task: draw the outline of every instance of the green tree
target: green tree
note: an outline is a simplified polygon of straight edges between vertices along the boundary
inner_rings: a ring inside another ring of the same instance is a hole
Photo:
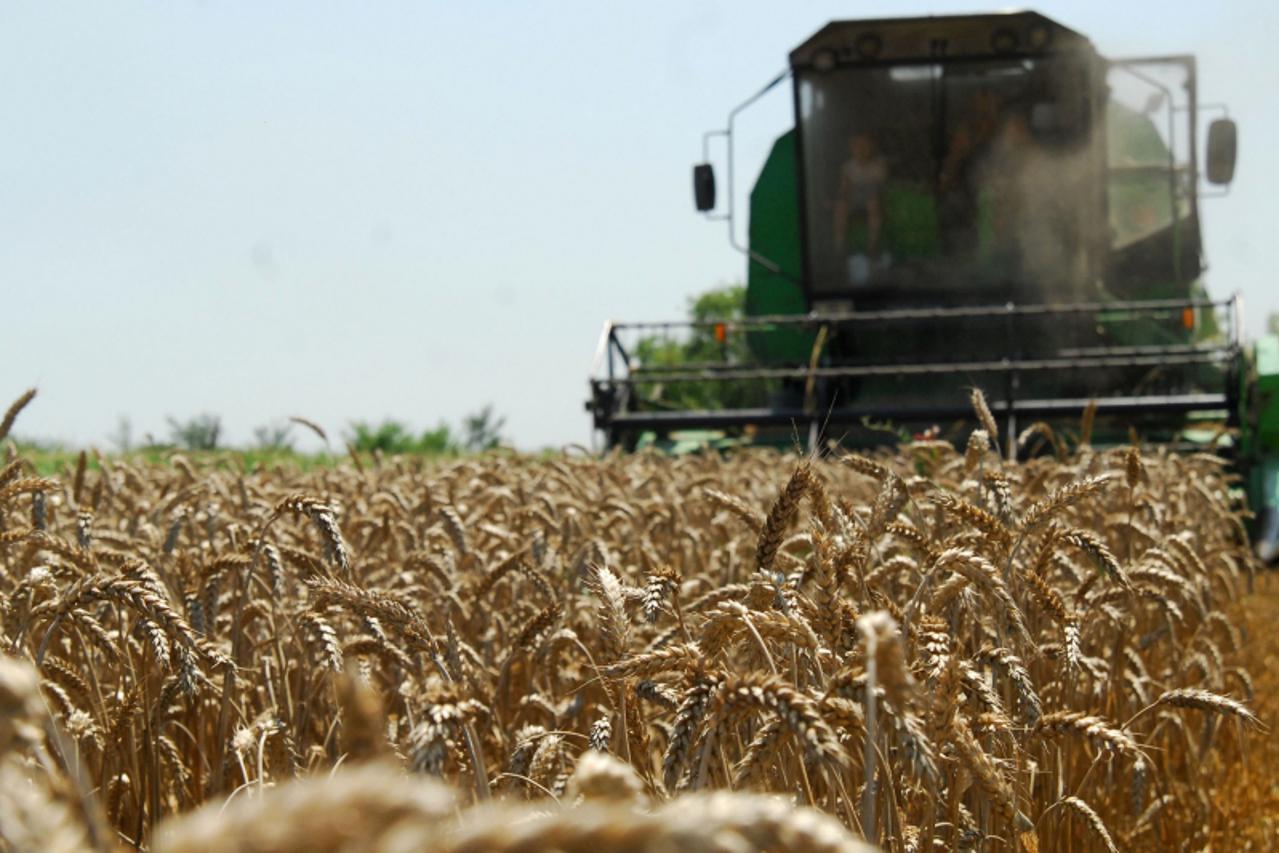
[[[501,431],[505,424],[506,419],[495,415],[493,406],[490,404],[483,407],[480,411],[467,416],[463,423],[463,445],[469,452],[480,452],[496,448],[502,441]]]
[[[356,451],[363,452],[378,451],[387,455],[416,453],[430,456],[455,454],[465,449],[472,449],[470,442],[466,440],[459,440],[453,428],[442,421],[434,428],[426,430],[419,435],[403,422],[391,419],[386,419],[377,424],[361,421],[353,422],[347,438]],[[502,425],[499,419],[497,429]]]
[[[190,450],[214,450],[218,448],[221,434],[221,420],[218,415],[204,413],[182,421],[171,417],[167,418],[172,443],[179,447]]]
[[[452,430],[448,424],[441,422],[435,429],[425,430],[418,441],[418,451],[428,455],[443,455],[456,453],[458,449],[458,443],[453,434]]]
[[[703,364],[746,366],[752,361],[745,335],[732,325],[745,317],[745,287],[738,283],[710,289],[689,299],[688,318],[694,324],[684,336],[654,335],[641,338],[632,350],[640,366],[639,375],[650,369],[653,379],[637,385],[640,395],[655,407],[674,409],[713,409],[747,407],[761,404],[761,383],[742,380],[665,383],[660,380],[660,369]],[[723,321],[722,332],[713,324]]]
[[[254,449],[272,451],[292,451],[294,444],[294,440],[291,434],[292,430],[292,424],[287,423],[273,423],[256,427],[254,431]]]
[[[402,422],[390,419],[386,419],[376,425],[363,421],[353,422],[348,437],[351,444],[357,451],[364,452],[378,451],[387,454],[400,454],[413,452],[417,449],[418,441],[409,428]]]

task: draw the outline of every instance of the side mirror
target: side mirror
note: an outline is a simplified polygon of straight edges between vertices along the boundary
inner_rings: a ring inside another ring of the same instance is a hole
[[[700,212],[707,212],[714,209],[716,202],[716,185],[713,167],[708,163],[696,164],[693,169],[693,186],[696,208]]]
[[[1229,184],[1234,176],[1237,154],[1237,125],[1232,119],[1221,118],[1213,121],[1209,126],[1207,139],[1206,162],[1207,179],[1210,183],[1220,185]]]

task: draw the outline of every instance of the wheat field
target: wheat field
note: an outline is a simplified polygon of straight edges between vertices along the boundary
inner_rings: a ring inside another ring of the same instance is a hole
[[[1255,582],[1241,507],[1231,498],[1231,473],[1215,455],[1089,446],[1087,423],[1075,438],[1036,424],[1016,439],[1028,460],[1005,461],[993,420],[961,446],[920,439],[890,454],[805,456],[764,450],[690,456],[488,455],[443,462],[364,456],[329,469],[238,471],[175,454],[166,465],[85,456],[57,477],[39,477],[11,444],[0,473],[0,843],[13,850],[590,850],[1128,850],[1203,849],[1224,828],[1213,790],[1263,742],[1236,604]]]

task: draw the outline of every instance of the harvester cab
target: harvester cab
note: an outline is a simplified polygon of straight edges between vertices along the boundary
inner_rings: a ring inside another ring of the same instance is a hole
[[[1094,440],[1184,442],[1190,429],[1236,435],[1235,447],[1258,456],[1259,431],[1246,422],[1269,404],[1254,392],[1265,371],[1242,347],[1238,298],[1212,299],[1204,288],[1199,202],[1232,180],[1237,130],[1221,106],[1200,104],[1193,55],[1108,60],[1080,33],[1035,12],[830,22],[791,52],[787,70],[730,113],[726,129],[708,132],[692,179],[696,208],[728,223],[730,240],[748,259],[744,304],[728,316],[681,323],[608,323],[601,336],[588,406],[607,446],[691,443],[837,440],[846,445],[880,444],[924,432],[953,438],[971,429],[970,389],[982,388],[1009,444],[1034,421],[1076,425],[1085,407],[1096,411]],[[787,83],[790,87],[795,124],[776,140],[750,192],[745,238],[735,195],[734,133],[737,117],[766,93]],[[709,149],[726,141],[727,186],[719,193]]]

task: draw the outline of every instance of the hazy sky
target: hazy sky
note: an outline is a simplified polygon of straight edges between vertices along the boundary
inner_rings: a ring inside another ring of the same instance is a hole
[[[787,52],[830,19],[972,11],[975,3],[585,2],[488,3],[0,2],[0,288],[0,406],[34,383],[41,395],[19,421],[18,434],[103,445],[122,414],[141,432],[166,433],[165,417],[218,412],[232,441],[247,441],[254,427],[301,414],[338,433],[353,419],[399,418],[420,429],[493,403],[508,419],[508,435],[524,448],[587,440],[586,378],[603,321],[681,317],[688,295],[744,276],[744,261],[727,245],[723,227],[693,213],[687,168],[700,157],[701,134],[785,65]],[[1254,333],[1279,306],[1275,190],[1279,185],[1279,11],[1267,3],[1107,2],[1041,3],[1038,9],[1089,35],[1105,55],[1197,52],[1203,101],[1225,101],[1240,124],[1240,166],[1230,197],[1203,202],[1210,287],[1215,295],[1241,289]],[[772,137],[790,124],[788,94],[778,92],[742,120],[742,172],[751,180]]]

